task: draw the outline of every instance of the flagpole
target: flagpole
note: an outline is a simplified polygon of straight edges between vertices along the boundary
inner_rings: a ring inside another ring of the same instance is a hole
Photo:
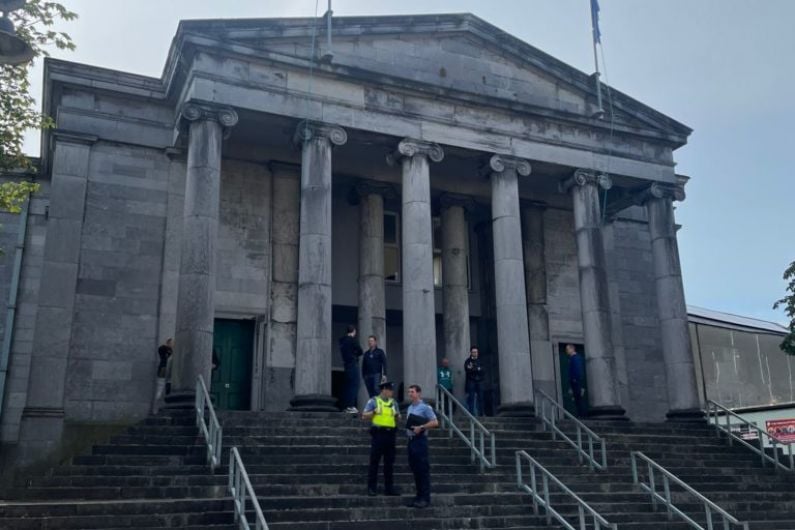
[[[595,68],[595,72],[593,76],[596,85],[597,99],[597,110],[593,115],[593,117],[601,118],[604,114],[602,99],[599,64],[598,60],[597,45],[600,41],[600,31],[598,27],[598,15],[599,9],[598,0],[591,0],[592,39]]]

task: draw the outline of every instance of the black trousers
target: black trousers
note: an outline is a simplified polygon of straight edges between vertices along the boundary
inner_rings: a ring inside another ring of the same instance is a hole
[[[587,399],[583,394],[583,386],[577,381],[570,381],[570,387],[572,391],[575,404],[577,418],[583,418],[587,417],[588,413]]]
[[[378,471],[379,463],[382,457],[384,461],[383,468],[384,475],[385,491],[390,491],[394,489],[393,478],[393,470],[395,457],[396,429],[390,429],[371,427],[371,444],[368,479],[368,489],[376,491],[377,485]]]
[[[408,454],[409,465],[414,475],[416,490],[416,500],[430,502],[430,468],[427,435],[419,435],[409,440],[407,452]]]

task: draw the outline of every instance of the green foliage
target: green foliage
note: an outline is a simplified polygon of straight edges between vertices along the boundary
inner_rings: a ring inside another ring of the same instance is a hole
[[[21,65],[0,65],[0,172],[21,169],[31,171],[35,169],[22,150],[25,131],[29,129],[48,128],[54,125],[53,120],[37,110],[35,100],[30,93],[30,70],[33,62]],[[35,54],[34,61],[40,57],[49,55],[47,49],[52,47],[71,50],[75,47],[68,34],[51,30],[51,26],[59,19],[68,21],[74,19],[78,16],[57,2],[38,0],[28,0],[22,9],[14,11],[9,14],[19,36],[31,44]],[[5,204],[5,196],[0,199]]]
[[[30,182],[5,182],[0,185],[0,211],[4,211],[12,213],[20,213],[22,207],[29,194],[36,192],[40,185]]]
[[[776,309],[783,306],[786,314],[790,320],[789,325],[789,333],[784,339],[780,346],[783,351],[791,355],[795,355],[795,262],[794,260],[784,272],[783,277],[788,283],[787,290],[788,294],[783,298],[779,300],[774,304],[773,308]]]

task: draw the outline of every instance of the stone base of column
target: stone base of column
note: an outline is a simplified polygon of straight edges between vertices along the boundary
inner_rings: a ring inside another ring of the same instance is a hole
[[[295,396],[290,402],[290,406],[287,411],[331,412],[340,411],[336,405],[337,399],[328,395],[314,394]]]
[[[506,404],[498,406],[497,413],[498,416],[507,417],[533,417],[535,414],[535,408],[532,402],[521,402],[517,403]]]
[[[702,423],[706,422],[705,414],[703,410],[694,408],[695,409],[690,409],[670,410],[666,415],[666,421],[673,422],[679,422]]]
[[[195,407],[195,402],[196,396],[195,391],[177,391],[166,395],[164,399],[165,403],[161,410],[180,410],[191,409]]]
[[[626,421],[630,420],[625,416],[626,411],[620,406],[606,406],[602,407],[590,407],[588,410],[588,419],[603,421]]]

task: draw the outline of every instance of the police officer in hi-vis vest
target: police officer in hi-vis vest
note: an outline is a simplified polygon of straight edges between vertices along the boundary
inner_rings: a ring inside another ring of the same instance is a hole
[[[400,495],[393,483],[393,467],[395,458],[396,428],[400,417],[398,404],[393,398],[393,382],[382,382],[380,386],[380,394],[370,399],[363,410],[362,416],[363,420],[371,420],[371,444],[368,483],[368,495],[373,496],[377,495],[377,479],[379,462],[383,455],[384,463],[384,480],[385,484],[384,493],[389,496],[396,496]]]

